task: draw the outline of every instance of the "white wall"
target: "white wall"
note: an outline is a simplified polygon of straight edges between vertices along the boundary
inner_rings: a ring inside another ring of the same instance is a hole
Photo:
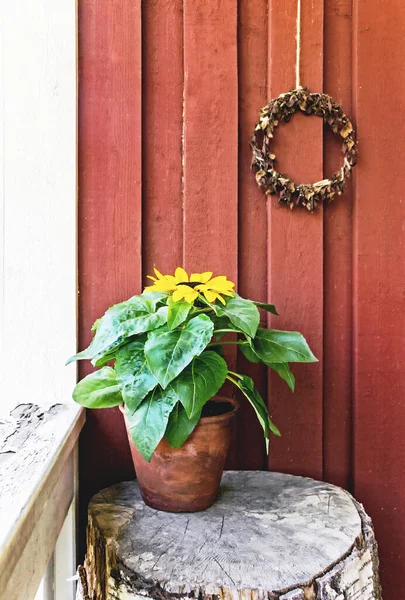
[[[0,2],[1,43],[0,80],[0,321],[0,414],[19,402],[32,402],[46,405],[68,401],[75,381],[75,366],[64,367],[65,360],[76,349],[76,68],[76,8],[74,0],[13,0]]]

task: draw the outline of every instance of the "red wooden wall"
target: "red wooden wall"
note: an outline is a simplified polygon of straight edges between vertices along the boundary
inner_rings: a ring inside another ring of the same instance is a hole
[[[405,582],[401,574],[405,552],[405,380],[404,269],[403,246],[405,217],[403,116],[404,112],[405,6],[401,0],[302,0],[301,80],[313,90],[331,94],[354,119],[358,133],[360,159],[354,178],[342,198],[311,215],[304,210],[289,211],[257,190],[250,167],[249,138],[260,108],[270,98],[295,86],[296,2],[283,0],[121,0],[79,0],[79,268],[80,348],[89,343],[91,323],[110,305],[140,291],[154,265],[166,273],[183,264],[187,269],[227,273],[243,296],[275,302],[281,316],[270,319],[273,326],[302,330],[321,362],[296,367],[297,389],[295,394],[261,367],[247,365],[243,358],[231,357],[256,380],[283,435],[272,442],[270,460],[266,458],[258,425],[248,406],[241,409],[229,466],[244,469],[268,468],[325,479],[352,490],[374,518],[380,548],[385,600],[405,597]],[[82,438],[81,468],[83,501],[99,488],[133,475],[121,415],[115,410],[90,412]],[[335,170],[342,158],[334,137],[322,131],[321,120],[297,115],[276,133],[279,167],[301,181],[317,181]]]

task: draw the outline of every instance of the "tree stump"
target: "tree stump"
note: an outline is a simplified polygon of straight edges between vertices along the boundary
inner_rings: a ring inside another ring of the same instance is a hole
[[[251,472],[225,472],[217,503],[207,511],[196,513],[166,513],[149,508],[142,502],[136,481],[125,482],[106,489],[94,496],[89,506],[88,546],[85,564],[88,597],[92,600],[140,600],[145,599],[168,600],[186,598],[217,600],[222,599],[265,600],[381,600],[377,548],[371,521],[361,506],[345,491],[335,486],[305,478],[281,474],[255,471]]]

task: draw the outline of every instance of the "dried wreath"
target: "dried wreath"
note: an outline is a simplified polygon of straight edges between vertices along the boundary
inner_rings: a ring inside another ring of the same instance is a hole
[[[336,194],[342,194],[345,181],[350,175],[351,171],[357,160],[357,148],[352,124],[339,105],[334,103],[329,95],[318,93],[310,93],[308,89],[303,87],[298,87],[270,101],[268,105],[261,109],[259,121],[255,129],[251,142],[253,153],[252,167],[256,170],[256,180],[259,186],[264,188],[266,194],[279,193],[279,202],[288,205],[291,209],[296,205],[302,205],[312,212],[321,201],[331,201]],[[332,175],[331,179],[325,179],[312,184],[302,184],[298,185],[292,180],[276,171],[274,167],[275,157],[270,148],[273,132],[280,122],[288,122],[293,114],[299,110],[307,115],[321,116],[325,124],[329,126],[333,133],[339,135],[343,140],[344,163],[341,169]]]

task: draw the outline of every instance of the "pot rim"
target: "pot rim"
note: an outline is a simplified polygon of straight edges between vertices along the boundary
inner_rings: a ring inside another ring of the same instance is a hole
[[[232,410],[222,414],[213,416],[201,417],[198,422],[202,422],[205,424],[215,423],[227,420],[234,416],[239,409],[240,405],[239,401],[234,398],[231,398],[223,396],[214,396],[206,402],[221,402],[230,404],[233,406]]]
[[[227,420],[235,415],[235,413],[239,410],[240,406],[239,401],[234,398],[227,397],[223,396],[214,396],[206,402],[221,402],[231,404],[233,408],[229,411],[220,415],[201,417],[198,422],[202,422],[205,424],[215,423]],[[125,409],[124,404],[120,404],[118,407],[122,414],[125,416]]]

